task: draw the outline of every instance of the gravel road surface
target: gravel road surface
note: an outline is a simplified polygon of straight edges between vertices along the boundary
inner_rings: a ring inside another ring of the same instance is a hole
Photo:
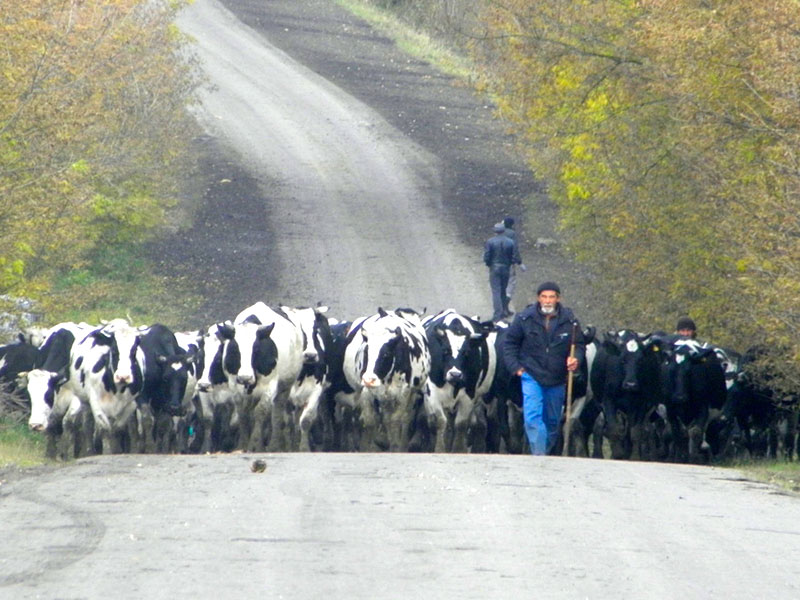
[[[0,599],[281,598],[800,598],[800,505],[798,498],[743,479],[736,471],[692,466],[517,456],[332,454],[230,455],[200,456],[123,456],[86,458],[64,467],[0,472]],[[476,97],[411,58],[327,0],[197,0],[180,21],[197,38],[199,54],[215,87],[206,91],[197,114],[208,133],[197,143],[207,155],[200,177],[207,182],[196,226],[161,248],[165,271],[195,277],[208,299],[192,326],[229,317],[255,299],[301,305],[324,301],[340,318],[373,312],[377,306],[450,307],[488,315],[488,291],[479,251],[492,223],[505,214],[520,214],[521,199],[537,191],[487,107]],[[580,316],[591,315],[587,280],[562,255],[527,255],[532,272],[527,289],[546,276],[565,282]],[[543,203],[522,221],[523,241],[552,235],[552,208]],[[265,473],[250,472],[255,458],[267,460]]]

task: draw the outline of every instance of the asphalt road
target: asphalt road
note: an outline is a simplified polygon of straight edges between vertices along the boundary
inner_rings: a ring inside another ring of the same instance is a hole
[[[86,458],[64,467],[0,474],[0,599],[279,598],[800,598],[800,501],[765,485],[748,482],[737,471],[676,465],[517,456],[332,454],[261,455],[268,464],[265,473],[251,473],[252,454],[202,456],[123,456]],[[197,114],[211,133],[230,144],[270,193],[272,224],[279,226],[279,283],[288,303],[303,303],[310,293],[351,314],[374,311],[375,304],[474,307],[476,312],[488,311],[483,272],[475,269],[475,251],[436,217],[445,174],[437,154],[411,140],[376,111],[283,53],[212,0],[197,0],[180,24],[197,37],[203,61],[216,88],[207,92]],[[241,255],[259,250],[242,240]]]
[[[779,494],[766,485],[744,481],[733,471],[687,466],[521,456],[338,454],[258,455],[268,462],[265,473],[251,473],[252,454],[201,456],[125,456],[84,458],[71,466],[13,480],[0,486],[0,598],[244,598],[617,598],[797,598],[800,593],[800,505],[796,497]]]

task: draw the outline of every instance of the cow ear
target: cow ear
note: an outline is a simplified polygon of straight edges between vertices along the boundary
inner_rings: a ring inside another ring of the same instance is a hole
[[[398,338],[402,336],[402,332],[400,326],[397,326],[394,331],[396,337],[398,337]]]
[[[382,307],[378,307],[378,313],[380,318],[382,318],[388,316],[388,314]]]
[[[324,305],[321,305],[321,303],[318,303],[317,307],[314,310],[317,315],[328,313],[329,307]]]
[[[274,328],[275,324],[274,322],[268,325],[259,327],[257,331],[257,339],[263,339],[269,337]]]
[[[232,340],[235,334],[235,329],[233,325],[230,321],[225,321],[224,323],[218,324],[217,332],[217,336],[221,341],[226,340]]]

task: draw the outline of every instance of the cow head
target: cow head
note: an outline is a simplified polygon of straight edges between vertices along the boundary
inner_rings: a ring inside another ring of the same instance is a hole
[[[47,428],[50,416],[54,405],[55,397],[59,389],[66,381],[66,377],[62,374],[52,372],[40,369],[35,369],[21,375],[31,400],[31,412],[28,423],[30,428],[35,431],[42,431]]]
[[[137,351],[140,339],[145,330],[134,328],[126,319],[115,319],[107,323],[93,334],[97,343],[109,346],[110,362],[109,366],[112,370],[114,384],[123,387],[133,384],[136,377],[142,378],[137,358]]]
[[[197,372],[197,389],[201,392],[210,392],[214,386],[220,386],[227,383],[228,379],[223,366],[223,357],[226,340],[232,339],[233,327],[228,328],[224,322],[210,326],[207,331],[199,331],[198,342],[200,350]]]
[[[248,391],[252,391],[256,384],[259,376],[266,376],[272,373],[277,365],[278,352],[276,344],[270,337],[276,323],[265,325],[251,321],[234,325],[234,337],[227,343],[224,362],[225,367],[228,372],[236,374],[236,382],[244,386]]]

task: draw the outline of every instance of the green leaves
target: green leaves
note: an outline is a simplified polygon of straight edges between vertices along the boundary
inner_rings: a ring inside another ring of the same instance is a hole
[[[692,313],[701,326],[702,337],[743,349],[755,343],[782,340],[784,344],[764,363],[785,387],[800,383],[800,365],[786,366],[785,355],[800,355],[800,267],[800,103],[800,38],[797,34],[797,0],[740,0],[544,1],[509,0],[488,5],[485,16],[489,31],[483,44],[476,45],[477,55],[487,67],[484,85],[499,97],[500,113],[514,123],[520,138],[528,145],[531,168],[546,181],[576,255],[595,267],[600,295],[609,299],[608,320],[628,326],[669,328],[678,314]]]

